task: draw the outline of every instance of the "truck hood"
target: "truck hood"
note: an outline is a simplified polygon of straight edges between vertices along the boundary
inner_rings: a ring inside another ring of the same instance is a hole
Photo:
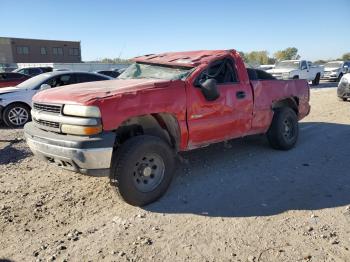
[[[83,83],[60,87],[42,91],[38,93],[33,97],[33,101],[46,103],[69,104],[89,104],[93,101],[103,98],[125,94],[134,94],[137,92],[148,89],[164,87],[169,86],[173,81],[169,80],[153,79],[118,79],[116,80],[101,81],[95,82]]]
[[[271,69],[266,71],[271,74],[276,73],[287,73],[291,72],[295,70],[298,70],[296,69],[281,68],[279,69]]]

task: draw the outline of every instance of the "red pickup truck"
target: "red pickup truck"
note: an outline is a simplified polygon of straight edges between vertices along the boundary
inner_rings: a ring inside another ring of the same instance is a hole
[[[26,124],[24,129],[27,142],[34,154],[45,160],[76,172],[98,176],[109,176],[112,185],[116,186],[123,199],[130,204],[140,206],[153,202],[165,193],[172,179],[177,152],[184,151],[235,138],[256,134],[266,134],[271,146],[276,149],[287,150],[294,146],[298,137],[298,121],[309,113],[309,86],[305,80],[276,80],[269,74],[262,71],[246,68],[238,52],[231,50],[220,50],[216,51],[199,51],[153,54],[134,58],[134,63],[115,80],[79,84],[42,91],[33,97],[32,122]]]

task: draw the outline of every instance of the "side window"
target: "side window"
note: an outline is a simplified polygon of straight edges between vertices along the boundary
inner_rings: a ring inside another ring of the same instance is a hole
[[[44,84],[48,84],[49,85],[53,88],[53,87],[66,86],[64,85],[74,84],[75,82],[75,78],[73,74],[65,74],[67,75],[62,75],[54,77],[45,82]]]
[[[37,75],[41,73],[42,71],[40,69],[36,68],[32,68],[30,69],[29,70],[29,74],[32,75]]]
[[[302,61],[301,64],[301,70],[303,70],[307,69],[307,65],[306,61]]]
[[[89,82],[96,81],[107,80],[99,76],[91,74],[78,74],[77,77],[77,81],[78,83]]]
[[[223,59],[225,60],[220,60],[211,64],[209,68],[200,74],[199,81],[200,82],[210,78],[214,78],[217,82],[218,84],[233,83],[237,82],[238,81],[236,72],[235,71],[233,61],[230,59]]]

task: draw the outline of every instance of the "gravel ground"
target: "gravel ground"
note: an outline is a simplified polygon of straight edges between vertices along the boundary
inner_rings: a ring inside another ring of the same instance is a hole
[[[0,129],[0,259],[18,261],[193,261],[350,261],[350,179],[349,172],[350,143],[350,102],[340,102],[336,96],[335,83],[324,83],[311,91],[312,112],[300,125],[300,138],[296,148],[286,153],[270,149],[264,136],[256,136],[218,144],[182,154],[184,161],[179,167],[171,188],[161,200],[144,208],[132,207],[120,200],[105,178],[94,178],[72,173],[44,163],[34,158],[24,142],[22,130],[11,130],[4,127]]]

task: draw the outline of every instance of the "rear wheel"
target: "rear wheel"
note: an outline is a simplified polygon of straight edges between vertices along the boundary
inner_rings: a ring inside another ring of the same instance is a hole
[[[270,127],[267,133],[267,137],[270,144],[273,148],[281,150],[288,150],[294,147],[297,141],[299,132],[298,121],[297,116],[294,110],[288,107],[278,108],[274,110],[274,114],[272,122]]]
[[[294,75],[292,79],[299,79],[299,76],[297,74],[295,77]]]
[[[320,74],[318,73],[315,78],[312,82],[313,85],[319,85],[320,81]]]
[[[175,165],[175,156],[173,151],[167,143],[158,137],[142,135],[134,137],[128,140],[115,151],[112,161],[111,176],[111,183],[118,187],[118,191],[121,197],[128,203],[135,206],[143,206],[153,202],[162,196],[168,188],[172,179]]]
[[[15,104],[11,104],[4,109],[3,114],[3,119],[6,125],[13,128],[21,127],[25,124],[31,119],[30,114],[30,110],[29,106],[19,103],[13,103]]]

